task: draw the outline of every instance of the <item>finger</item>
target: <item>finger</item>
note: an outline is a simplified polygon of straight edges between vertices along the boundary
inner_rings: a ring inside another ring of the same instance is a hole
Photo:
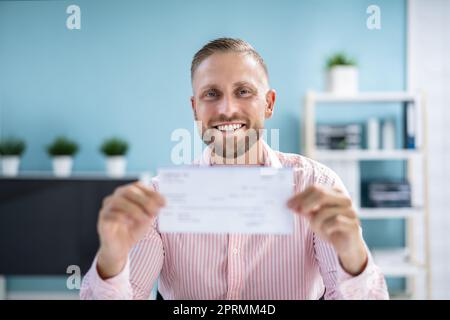
[[[299,193],[297,193],[290,198],[287,203],[287,206],[294,210],[300,208],[301,204],[302,201],[312,193],[314,192],[314,188],[310,187],[308,187],[303,191]]]
[[[112,222],[113,223],[118,223],[127,225],[131,225],[135,219],[131,219],[126,212],[124,212],[116,210],[110,210],[107,215],[103,216],[103,221],[107,223],[110,228],[115,226],[108,224],[108,223]]]
[[[143,190],[134,185],[126,189],[123,193],[123,197],[131,201],[140,206],[143,211],[150,216],[153,216],[158,210],[162,206],[161,202],[157,197],[156,193],[151,194],[150,196],[146,194]]]
[[[310,217],[310,224],[314,231],[315,230],[320,230],[322,224],[330,218],[337,215],[343,215],[353,219],[354,215],[351,209],[345,207],[333,206],[329,206],[331,207],[326,207],[321,209],[318,211],[313,213]]]
[[[331,189],[327,189],[324,187],[319,186],[315,185],[317,186],[312,186],[306,189],[304,192],[294,195],[287,203],[288,207],[299,213],[307,215],[314,211],[319,210],[322,206],[329,205],[340,206],[338,205],[347,206],[351,206],[351,199],[345,195]]]
[[[338,193],[345,194],[345,193],[341,188],[334,186],[331,188]]]
[[[129,187],[123,191],[121,195],[135,204],[139,206],[140,206],[143,211],[147,211],[146,205],[148,200],[146,194],[140,189],[135,186],[131,186]]]
[[[325,194],[326,191],[324,187],[318,185],[314,185],[307,188],[302,192],[295,195],[288,201],[288,206],[298,211],[302,211],[306,213],[305,209],[307,204],[310,203],[316,203],[318,199],[319,200],[321,196]]]
[[[338,206],[347,207],[351,206],[351,199],[345,195],[337,192],[331,189],[319,188],[315,188],[313,192],[309,196],[302,200],[301,208],[303,212],[308,213],[312,213],[310,212],[316,211],[325,206]]]
[[[148,187],[141,183],[142,182],[138,182],[133,186],[135,186],[145,193],[146,195],[155,199],[158,203],[162,205],[162,206],[166,204],[164,197],[158,192],[153,189],[152,187]]]
[[[109,206],[107,205],[111,202],[112,198],[112,195],[108,196],[103,199],[102,206],[103,208]]]
[[[153,191],[155,190],[152,183],[146,184],[141,181],[137,181],[132,184],[140,188],[141,188],[145,191]]]
[[[359,227],[359,222],[355,219],[342,215],[334,216],[328,219],[322,224],[321,228],[321,232],[329,239],[333,234],[340,233],[350,233],[355,229]]]
[[[139,181],[138,181],[133,184],[133,185],[140,189],[148,195],[150,195],[155,191],[153,187],[153,185],[148,186]]]
[[[108,215],[115,211],[119,211],[125,213],[127,217],[133,220],[137,220],[139,222],[145,222],[149,217],[142,209],[140,206],[134,203],[123,197],[115,197],[111,201],[109,205],[106,209],[108,213]]]
[[[111,195],[104,198],[102,203],[102,207],[100,213],[100,215],[101,217],[109,219],[114,212],[115,212],[114,207],[118,205],[117,204],[113,202],[117,201],[118,195],[112,196],[114,195]],[[130,218],[125,218],[128,219]]]

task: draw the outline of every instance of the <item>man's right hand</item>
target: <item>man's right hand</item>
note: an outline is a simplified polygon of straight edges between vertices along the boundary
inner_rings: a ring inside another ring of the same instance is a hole
[[[105,279],[113,277],[119,273],[124,267],[127,260],[128,254],[132,247],[145,236],[158,213],[161,207],[165,205],[165,200],[159,193],[150,189],[139,182],[126,185],[117,188],[112,195],[105,198],[100,212],[97,227],[100,239],[100,248],[98,253],[97,266],[97,271],[101,278]]]

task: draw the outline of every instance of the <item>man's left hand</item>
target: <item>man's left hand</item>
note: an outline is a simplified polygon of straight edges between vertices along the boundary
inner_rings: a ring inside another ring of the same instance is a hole
[[[357,214],[352,205],[351,199],[341,190],[335,187],[329,188],[322,186],[314,185],[299,193],[290,198],[287,204],[289,208],[304,216],[309,220],[312,231],[326,241],[332,244],[338,255],[341,264],[344,270],[350,274],[354,275],[358,275],[365,269],[368,258],[366,248],[360,232],[360,224]]]

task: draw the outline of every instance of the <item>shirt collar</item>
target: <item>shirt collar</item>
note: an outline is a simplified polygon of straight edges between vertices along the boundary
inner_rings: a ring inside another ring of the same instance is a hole
[[[282,168],[282,165],[278,157],[273,149],[271,149],[269,145],[262,139],[261,140],[263,148],[264,164],[264,166],[276,168]],[[200,159],[199,164],[201,166],[210,166],[212,163],[212,146],[208,145],[203,152],[203,153]]]

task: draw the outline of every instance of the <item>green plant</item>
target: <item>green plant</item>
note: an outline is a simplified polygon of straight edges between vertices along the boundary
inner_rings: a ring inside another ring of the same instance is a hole
[[[107,139],[101,144],[100,151],[106,156],[122,156],[126,154],[128,150],[129,146],[127,142],[120,138],[115,137]]]
[[[26,145],[24,141],[20,139],[11,137],[4,140],[0,142],[0,155],[5,156],[21,156],[25,150],[26,149]]]
[[[73,156],[78,152],[79,148],[77,143],[63,136],[59,136],[49,145],[47,147],[47,151],[50,156]]]
[[[327,63],[327,68],[330,69],[335,66],[354,66],[357,64],[355,59],[352,58],[341,52],[342,53],[337,53],[328,58]]]

